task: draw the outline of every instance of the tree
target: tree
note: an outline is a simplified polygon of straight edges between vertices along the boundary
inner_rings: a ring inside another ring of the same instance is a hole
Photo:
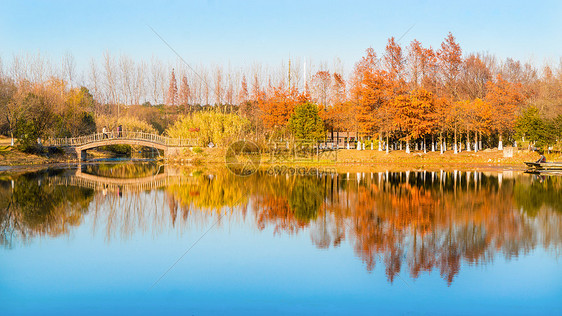
[[[248,93],[248,89],[247,82],[245,74],[242,78],[241,87],[238,96],[237,100],[239,105],[241,105],[245,103],[248,99],[249,95]]]
[[[318,71],[312,78],[312,91],[314,96],[313,99],[321,106],[326,108],[330,99],[331,76],[328,71]]]
[[[47,127],[52,124],[53,113],[50,107],[47,106],[45,98],[29,92],[21,102],[20,108],[22,108],[24,114],[18,121],[16,127],[16,136],[18,139],[18,146],[22,151],[29,152],[34,152],[37,148],[37,140],[45,135],[47,131]]]
[[[534,107],[530,107],[523,111],[522,115],[517,119],[515,127],[516,137],[535,143],[535,145],[540,147],[552,144],[556,141],[555,125],[548,121],[541,118],[539,110]]]
[[[262,92],[256,101],[262,113],[262,119],[264,127],[269,130],[273,130],[280,129],[286,126],[289,119],[294,111],[294,106],[302,97],[298,95],[296,89],[287,89],[282,85],[277,87],[271,87],[267,97],[266,98],[265,93]]]
[[[395,40],[392,36],[388,41],[383,59],[384,68],[389,75],[390,79],[397,81],[403,80],[403,74],[405,66],[405,59],[402,53],[402,49],[399,44]]]
[[[65,77],[71,88],[72,88],[74,78],[75,70],[76,65],[74,57],[71,53],[68,52],[63,56],[62,61],[62,66],[64,74]]]
[[[474,115],[473,119],[475,128],[475,148],[481,149],[481,145],[478,139],[482,140],[482,133],[487,134],[491,132],[492,118],[492,110],[489,103],[477,97],[472,103],[474,110]]]
[[[187,110],[188,105],[190,101],[190,88],[188,83],[187,76],[184,75],[182,78],[182,82],[181,82],[179,95],[178,100],[179,104],[183,105]]]
[[[178,94],[177,96],[178,91],[177,84],[175,76],[174,69],[172,69],[167,96],[167,101],[165,102],[169,105],[173,105],[171,106],[177,105],[177,100]]]
[[[432,93],[422,89],[412,91],[406,95],[400,95],[393,99],[392,103],[395,110],[394,120],[394,125],[402,131],[405,135],[404,139],[406,142],[406,152],[409,153],[409,144],[412,139],[424,138],[424,145],[425,143],[425,136],[431,133],[434,127],[434,120],[436,117],[436,112],[435,101]]]
[[[89,92],[87,88],[82,87],[79,89],[71,89],[68,93],[63,107],[58,110],[55,116],[56,122],[54,133],[56,137],[73,137],[87,135],[96,132],[96,125],[94,121],[93,111],[95,106],[95,102],[92,95]]]
[[[16,94],[17,88],[14,82],[11,80],[0,77],[0,111],[2,114],[1,120],[5,120],[6,127],[0,126],[1,129],[6,129],[9,133],[11,138],[12,146],[14,143],[14,134],[18,119],[20,117],[21,113],[20,109],[14,101],[13,99],[15,94]]]
[[[333,84],[332,88],[333,92],[332,95],[332,101],[331,103],[332,105],[344,103],[346,99],[346,84],[344,79],[342,75],[338,73],[333,73]]]
[[[353,85],[351,91],[352,98],[357,108],[357,119],[362,130],[372,135],[377,133],[381,141],[384,133],[389,134],[393,128],[392,124],[393,108],[389,105],[395,90],[394,82],[387,71],[378,69],[378,61],[375,53],[373,49],[369,48],[361,61],[356,64],[353,76]]]
[[[486,84],[491,78],[491,73],[486,64],[482,61],[478,55],[471,54],[464,60],[461,74],[460,75],[459,93],[465,98],[469,99],[484,98],[486,93]]]
[[[503,79],[502,75],[498,75],[495,81],[488,81],[486,87],[487,92],[485,99],[492,107],[492,115],[493,119],[492,124],[494,130],[498,132],[499,136],[499,140],[498,149],[503,149],[502,136],[509,133],[513,130],[516,119],[517,108],[523,103],[524,97],[521,91],[521,85],[516,83],[511,83]]]
[[[454,36],[450,32],[442,43],[440,49],[437,54],[440,63],[444,92],[448,98],[453,98],[452,101],[456,101],[455,99],[458,97],[457,86],[456,82],[461,69],[462,61],[462,51],[460,45],[455,40]]]
[[[311,139],[315,140],[325,138],[324,128],[324,124],[319,114],[318,106],[314,103],[306,102],[296,106],[294,114],[289,118],[289,127],[296,139]]]

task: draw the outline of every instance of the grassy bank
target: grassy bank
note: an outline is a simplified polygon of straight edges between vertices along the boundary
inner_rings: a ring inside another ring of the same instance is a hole
[[[8,146],[0,146],[0,166],[10,166],[33,165],[37,165],[59,163],[72,162],[77,160],[62,154],[49,156],[41,154],[33,154],[25,153],[20,151],[15,148]]]
[[[407,154],[403,151],[396,151],[388,153],[375,150],[366,150],[362,151],[342,149],[338,151],[336,161],[286,161],[285,163],[290,164],[314,166],[335,165],[346,166],[360,164],[371,165],[405,165],[416,166],[461,165],[472,166],[476,165],[485,166],[516,166],[523,167],[523,161],[536,161],[539,157],[538,153],[526,151],[516,151],[512,157],[504,157],[503,152],[495,149],[488,149],[477,152],[462,152],[458,154],[448,151],[443,154],[439,152],[415,152]],[[15,148],[9,146],[9,139],[0,139],[0,166],[42,165],[46,164],[76,162],[76,158],[65,155],[57,155],[49,156],[23,153]],[[195,148],[183,150],[179,155],[171,157],[169,162],[173,164],[225,164],[226,148]],[[102,151],[91,151],[91,158],[108,158],[114,154]],[[562,161],[562,156],[558,154],[546,154],[547,161]],[[272,164],[269,154],[263,153],[261,159],[261,165]]]
[[[499,151],[495,149],[488,149],[477,152],[462,152],[455,155],[452,151],[448,151],[443,154],[439,152],[415,152],[408,154],[402,151],[396,151],[388,153],[375,150],[366,150],[362,151],[341,149],[337,153],[337,158],[335,162],[331,161],[300,161],[294,162],[294,164],[305,165],[334,165],[371,164],[391,164],[428,165],[479,165],[502,166],[523,166],[523,162],[528,161],[536,161],[539,157],[538,153],[526,151],[518,151],[514,153],[513,157],[504,157],[503,151]],[[185,150],[179,155],[170,158],[170,163],[188,163],[192,164],[215,163],[225,163],[225,158],[226,150],[223,148],[202,148],[195,150]],[[560,154],[546,154],[547,161],[562,161]],[[271,163],[269,155],[262,153],[261,163],[266,164]],[[286,163],[293,164],[292,160]]]

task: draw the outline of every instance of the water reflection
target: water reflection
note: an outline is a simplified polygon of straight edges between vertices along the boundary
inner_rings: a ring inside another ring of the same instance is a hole
[[[70,227],[80,225],[82,217],[94,197],[94,190],[75,186],[51,186],[48,180],[53,177],[68,176],[64,170],[46,170],[40,172],[30,173],[14,177],[1,178],[0,183],[0,243],[10,248],[18,241],[26,241],[36,236],[56,236],[67,233]]]
[[[422,272],[438,271],[449,285],[460,271],[463,262],[476,265],[490,263],[500,254],[507,259],[524,255],[539,246],[557,252],[562,244],[562,178],[531,176],[515,172],[488,172],[452,170],[350,173],[320,173],[308,172],[304,175],[268,174],[265,170],[248,177],[239,177],[224,169],[208,170],[184,169],[150,164],[85,165],[73,170],[52,170],[4,177],[0,180],[1,242],[11,248],[20,241],[27,242],[37,236],[56,236],[68,233],[71,227],[85,222],[84,217],[91,216],[94,230],[103,230],[109,242],[115,238],[126,238],[136,231],[159,233],[169,230],[185,231],[191,225],[208,225],[226,212],[230,215],[221,220],[240,220],[259,230],[271,228],[275,234],[309,233],[315,247],[325,249],[349,242],[370,272],[380,265],[391,283],[403,269],[416,279]]]

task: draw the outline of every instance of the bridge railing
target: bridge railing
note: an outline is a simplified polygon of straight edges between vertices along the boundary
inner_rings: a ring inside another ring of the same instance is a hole
[[[196,146],[196,140],[194,139],[172,138],[151,133],[131,131],[112,132],[100,133],[70,138],[58,138],[48,139],[45,143],[45,145],[61,147],[73,147],[82,146],[87,144],[117,139],[130,140],[140,140],[172,147],[177,147]]]

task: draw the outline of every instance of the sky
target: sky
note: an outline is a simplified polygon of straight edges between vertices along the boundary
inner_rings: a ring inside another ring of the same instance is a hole
[[[538,64],[546,62],[557,62],[562,54],[562,3],[555,1],[401,1],[247,1],[131,1],[2,1],[0,3],[0,56],[6,65],[14,54],[41,54],[56,60],[66,53],[72,53],[79,65],[85,67],[92,57],[100,60],[106,50],[116,55],[125,54],[136,59],[149,59],[153,55],[164,60],[177,60],[175,53],[153,32],[152,27],[188,64],[247,66],[256,63],[277,66],[291,57],[329,63],[338,57],[348,70],[363,56],[366,48],[372,47],[379,53],[383,51],[388,37],[395,36],[404,46],[414,39],[421,41],[424,46],[438,47],[448,32],[452,32],[463,49],[463,53],[488,52],[503,58],[509,57]]]

